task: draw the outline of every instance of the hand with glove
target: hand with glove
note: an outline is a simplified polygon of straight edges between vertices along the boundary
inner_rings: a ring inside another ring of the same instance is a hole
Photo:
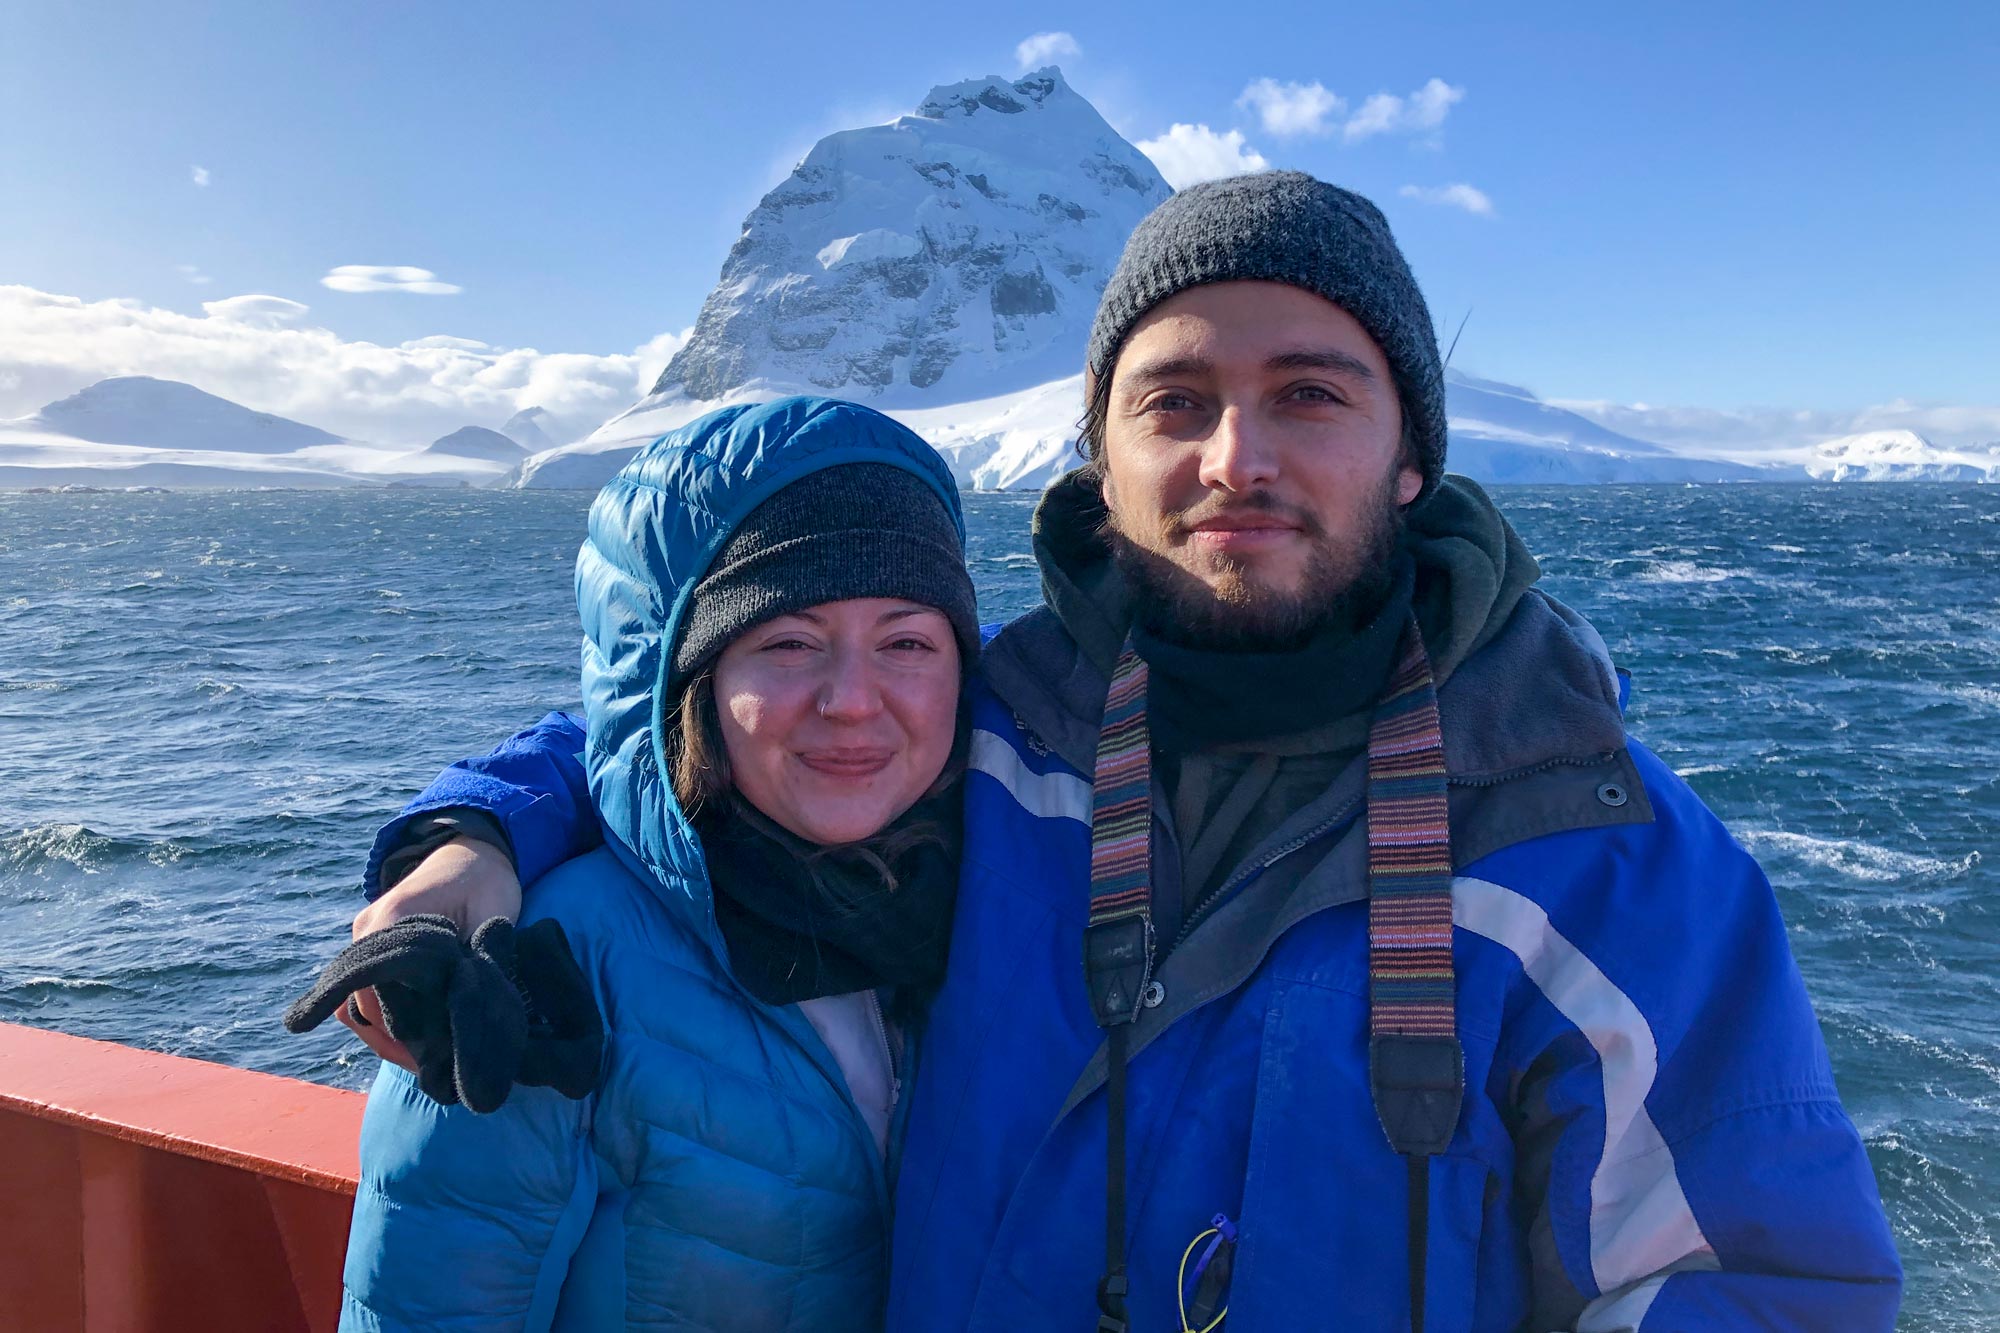
[[[383,891],[357,913],[352,924],[351,935],[355,941],[411,916],[427,914],[447,917],[466,938],[483,922],[495,916],[517,919],[522,901],[522,889],[503,830],[470,812],[450,811],[432,821],[436,828],[411,827],[409,844],[385,859],[382,871]],[[373,987],[363,987],[335,1015],[378,1055],[415,1073],[419,1065],[403,1043],[390,1036]]]
[[[312,988],[286,1011],[285,1026],[294,1033],[311,1031],[365,988],[375,988],[386,1033],[409,1050],[422,1091],[444,1105],[462,1103],[476,1113],[489,1113],[503,1104],[513,1084],[553,1087],[570,1098],[583,1098],[596,1087],[604,1039],[602,1022],[586,980],[557,921],[545,920],[518,931],[505,917],[490,917],[465,941],[450,917],[419,913],[357,939],[325,968]]]

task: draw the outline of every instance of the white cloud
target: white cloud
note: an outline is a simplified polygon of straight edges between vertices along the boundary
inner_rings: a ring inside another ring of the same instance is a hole
[[[191,264],[178,264],[175,268],[185,280],[192,284],[199,285],[205,285],[212,281],[211,277],[202,271],[198,266]]]
[[[1369,97],[1342,126],[1343,139],[1350,143],[1380,134],[1397,133],[1417,133],[1440,128],[1452,107],[1466,96],[1464,89],[1434,78],[1406,98],[1386,93],[1379,93]]]
[[[1343,116],[1347,102],[1316,81],[1308,85],[1292,82],[1281,84],[1266,76],[1247,86],[1237,102],[1239,108],[1257,110],[1264,132],[1281,136],[1318,135],[1329,131],[1328,119]]]
[[[401,343],[400,347],[406,350],[452,350],[472,352],[487,352],[497,350],[485,342],[448,335],[430,335]]]
[[[333,290],[348,293],[403,292],[417,294],[444,295],[457,294],[463,290],[460,286],[436,280],[436,275],[430,270],[408,266],[343,265],[334,268],[320,280],[322,285]]]
[[[272,295],[248,294],[204,303],[202,308],[211,318],[258,328],[275,328],[300,323],[309,311],[309,307],[296,301]]]
[[[1464,183],[1455,183],[1440,187],[1421,187],[1414,185],[1404,185],[1399,192],[1401,196],[1432,204],[1457,208],[1478,216],[1493,216],[1494,210],[1490,197],[1472,185]]]
[[[1247,85],[1237,101],[1237,108],[1256,111],[1264,132],[1284,137],[1338,133],[1347,144],[1384,134],[1421,134],[1439,130],[1451,108],[1465,97],[1465,90],[1435,77],[1406,97],[1383,92],[1368,97],[1350,113],[1347,100],[1319,83],[1280,82],[1265,76]]]
[[[206,187],[210,184],[211,174],[208,169],[200,165],[192,165],[191,170],[191,178],[194,185],[198,187]]]
[[[1036,33],[1017,44],[1016,57],[1019,69],[1024,73],[1052,63],[1061,58],[1079,58],[1082,53],[1079,43],[1070,33],[1062,31]]]
[[[87,301],[21,286],[0,285],[0,418],[22,416],[107,376],[144,375],[183,381],[256,409],[285,416],[352,438],[387,445],[420,445],[468,423],[497,426],[519,409],[542,406],[558,423],[550,431],[586,432],[649,392],[664,362],[688,335],[661,335],[629,353],[598,355],[501,348],[467,339],[433,336],[392,347],[346,339],[307,320],[308,307],[273,295],[247,295],[205,303],[203,315],[188,315],[128,300]]]
[[[638,362],[639,381],[649,391],[678,350],[690,339],[693,331],[692,327],[678,332],[663,332],[636,349],[634,354]]]
[[[1176,123],[1162,136],[1138,142],[1135,146],[1154,162],[1168,182],[1177,190],[1210,179],[1265,170],[1270,166],[1269,161],[1248,145],[1241,131],[1217,132],[1205,124]]]

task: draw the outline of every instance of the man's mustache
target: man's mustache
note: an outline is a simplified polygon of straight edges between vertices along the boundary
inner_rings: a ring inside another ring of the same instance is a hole
[[[1185,510],[1171,511],[1164,516],[1163,527],[1170,538],[1183,538],[1199,525],[1252,515],[1277,518],[1298,529],[1308,537],[1323,536],[1323,526],[1317,517],[1304,507],[1284,502],[1268,491],[1259,490],[1226,499],[1212,497]]]

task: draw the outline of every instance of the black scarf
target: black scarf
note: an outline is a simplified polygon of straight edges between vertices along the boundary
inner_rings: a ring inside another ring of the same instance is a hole
[[[1316,632],[1303,646],[1280,652],[1194,648],[1164,638],[1137,624],[1131,632],[1134,648],[1151,670],[1149,705],[1154,712],[1153,737],[1163,750],[1178,753],[1218,745],[1252,743],[1320,727],[1370,708],[1388,677],[1412,599],[1413,575],[1408,556],[1398,553],[1395,575],[1383,604],[1362,624],[1332,624]]]
[[[805,842],[752,809],[733,802],[698,821],[713,890],[716,915],[734,975],[757,999],[775,1005],[887,986],[899,989],[901,1002],[921,1005],[942,982],[956,896],[957,858],[962,817],[957,786],[945,793],[919,802],[867,843],[829,848]],[[886,862],[871,849],[922,824],[941,836],[921,838]]]

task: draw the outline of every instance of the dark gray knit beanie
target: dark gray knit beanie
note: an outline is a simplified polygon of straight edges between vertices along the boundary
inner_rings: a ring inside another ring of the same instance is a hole
[[[913,473],[889,464],[852,463],[811,472],[756,507],[735,530],[693,592],[674,655],[672,681],[677,688],[742,632],[773,618],[826,602],[869,597],[901,598],[936,608],[950,620],[967,669],[976,660],[980,639],[975,596],[953,518],[932,487]]]
[[[1096,377],[1108,374],[1131,327],[1154,305],[1192,286],[1225,281],[1258,280],[1284,283],[1318,294],[1348,312],[1380,346],[1394,377],[1408,433],[1416,444],[1427,497],[1444,472],[1447,440],[1446,398],[1436,337],[1425,301],[1382,213],[1366,198],[1301,173],[1285,171],[1239,176],[1195,185],[1170,197],[1137,225],[1102,296],[1090,338],[1087,365]]]

